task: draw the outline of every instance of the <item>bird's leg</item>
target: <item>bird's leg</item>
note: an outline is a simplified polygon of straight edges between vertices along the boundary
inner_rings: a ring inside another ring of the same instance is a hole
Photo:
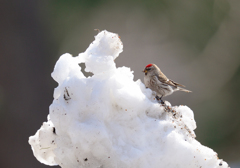
[[[161,102],[160,100],[161,104],[165,104],[166,103],[162,100],[163,94],[160,98]]]
[[[157,96],[156,97],[157,101],[160,101],[161,104],[164,104],[164,101],[162,100],[163,94],[161,97]]]

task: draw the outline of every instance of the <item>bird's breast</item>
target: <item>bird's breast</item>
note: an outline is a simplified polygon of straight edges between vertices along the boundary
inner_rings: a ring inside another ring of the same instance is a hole
[[[149,87],[150,85],[150,79],[146,74],[144,77],[144,83],[146,87]]]

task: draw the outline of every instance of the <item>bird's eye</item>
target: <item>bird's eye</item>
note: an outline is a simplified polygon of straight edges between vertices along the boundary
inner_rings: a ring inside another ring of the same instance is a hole
[[[148,70],[148,71],[152,69],[149,67],[145,69]]]

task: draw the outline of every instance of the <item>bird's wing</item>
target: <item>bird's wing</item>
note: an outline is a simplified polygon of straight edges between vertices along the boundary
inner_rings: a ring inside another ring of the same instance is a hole
[[[174,81],[169,79],[170,82],[171,80],[171,84],[172,83],[176,86],[178,86],[185,87],[185,86],[176,82],[174,82]]]
[[[157,76],[159,81],[163,84],[169,85],[174,87],[178,87],[178,86],[182,87],[186,87],[183,85],[178,83],[173,81],[174,80],[169,79],[160,71],[158,76]]]
[[[171,85],[169,86],[177,87],[178,85],[174,82],[171,80],[170,80],[161,72],[157,77],[160,82],[164,85]]]

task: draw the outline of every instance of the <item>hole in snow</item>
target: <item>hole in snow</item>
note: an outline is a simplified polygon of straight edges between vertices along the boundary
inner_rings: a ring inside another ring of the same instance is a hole
[[[56,130],[54,126],[53,129],[53,133],[56,134]]]
[[[86,72],[85,69],[86,68],[85,63],[80,63],[79,65],[81,68],[82,73],[87,77],[88,77],[91,76],[89,77],[93,76],[93,73],[89,72]]]
[[[88,161],[87,157],[86,159],[85,157],[84,161]]]

